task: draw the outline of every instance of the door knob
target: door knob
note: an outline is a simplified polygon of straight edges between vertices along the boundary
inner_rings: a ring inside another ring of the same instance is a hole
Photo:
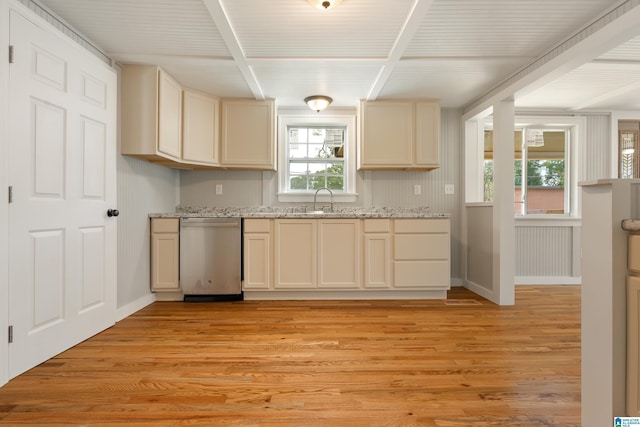
[[[108,209],[107,212],[107,216],[110,217],[117,217],[119,215],[119,211],[116,209]]]

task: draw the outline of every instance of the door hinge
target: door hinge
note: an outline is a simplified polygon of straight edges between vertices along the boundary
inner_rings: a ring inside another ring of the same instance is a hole
[[[10,186],[8,188],[8,202],[9,204],[13,203],[13,188],[14,187]]]
[[[9,344],[13,343],[13,325],[10,325],[8,328],[8,342]]]
[[[14,61],[14,47],[15,46],[11,45],[9,47],[9,63],[13,63]]]

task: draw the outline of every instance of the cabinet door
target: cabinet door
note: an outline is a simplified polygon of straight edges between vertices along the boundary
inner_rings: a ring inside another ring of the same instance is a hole
[[[218,165],[218,99],[213,97],[189,90],[184,90],[183,95],[183,139],[182,160],[192,163],[207,165]]]
[[[438,102],[416,102],[416,166],[435,168],[439,167],[440,163],[440,107]]]
[[[316,288],[317,266],[317,220],[299,220],[293,219],[291,220],[275,220],[275,240],[274,244],[275,279],[274,288],[279,289],[309,289]]]
[[[271,246],[271,239],[269,234],[264,233],[258,234],[250,233],[244,235],[244,272],[243,289],[269,289],[271,282],[270,276],[271,272],[269,255]]]
[[[176,159],[180,159],[181,155],[182,135],[182,88],[174,79],[162,70],[159,70],[158,83],[158,151]]]
[[[413,163],[414,119],[413,104],[409,102],[396,102],[386,101],[370,102],[362,101],[360,114],[361,124],[359,144],[359,168],[410,167]]]
[[[361,268],[359,220],[351,219],[337,220],[318,220],[319,250],[318,273],[318,288],[360,288],[360,274]]]
[[[364,288],[388,288],[391,283],[391,275],[390,238],[389,234],[379,233],[374,234],[365,234],[364,239]]]
[[[222,113],[221,132],[221,165],[226,166],[254,169],[266,169],[275,170],[275,105],[273,100],[256,101],[252,100],[232,100],[226,99],[221,102]]]
[[[179,220],[176,218],[154,218],[151,223],[151,287],[153,291],[179,291]]]

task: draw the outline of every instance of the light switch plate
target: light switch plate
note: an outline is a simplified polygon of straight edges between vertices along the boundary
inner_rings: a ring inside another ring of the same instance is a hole
[[[415,186],[414,184],[414,195],[420,195],[421,193],[421,186],[420,184],[416,184]]]
[[[223,193],[223,185],[221,184],[216,184],[215,188],[216,194],[217,195],[222,195]]]
[[[447,195],[451,195],[455,194],[455,189],[454,184],[445,184],[445,194]]]

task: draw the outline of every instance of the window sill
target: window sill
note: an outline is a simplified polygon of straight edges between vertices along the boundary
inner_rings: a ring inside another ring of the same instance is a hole
[[[581,217],[549,214],[543,215],[530,215],[524,216],[515,216],[516,226],[543,226],[547,227],[560,226],[581,226]]]
[[[288,192],[286,193],[278,193],[277,196],[279,202],[306,202],[313,203],[314,199],[314,193],[301,192],[301,193]],[[358,195],[358,193],[346,193],[342,192],[340,193],[334,193],[333,200],[336,203],[351,203],[355,202]],[[327,203],[330,195],[325,191],[323,191],[318,193],[317,202]]]

